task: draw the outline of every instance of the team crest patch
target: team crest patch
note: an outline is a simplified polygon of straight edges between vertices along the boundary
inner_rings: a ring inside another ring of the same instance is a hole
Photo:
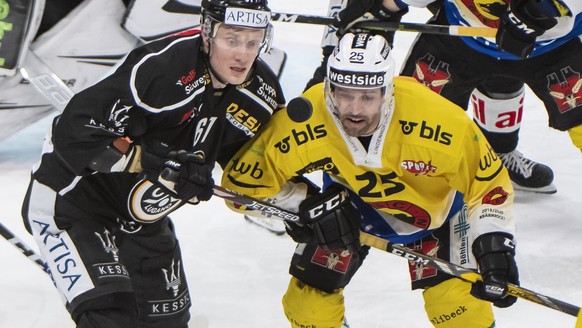
[[[346,272],[352,257],[352,254],[346,250],[340,250],[326,251],[318,247],[317,248],[311,260],[312,263],[325,267],[331,270],[345,274]]]
[[[410,276],[412,281],[416,281],[436,276],[438,272],[436,269],[418,262],[414,261],[409,261],[409,270]],[[431,256],[436,257],[439,250],[441,246],[438,239],[433,235],[431,235],[431,239],[426,238],[415,243],[413,247],[414,251],[419,253],[424,254]]]
[[[432,54],[428,53],[416,61],[415,70],[413,76],[416,80],[428,87],[435,92],[440,94],[444,86],[451,81],[451,75],[449,71],[449,64],[441,61],[436,62],[435,58]]]
[[[547,76],[547,82],[549,93],[553,98],[560,112],[563,113],[582,105],[582,84],[581,73],[574,71],[570,66],[560,69],[560,75],[553,73]]]
[[[161,187],[154,184],[147,180],[143,179],[135,185],[131,191],[128,201],[128,210],[133,219],[137,221],[150,223],[168,215],[171,212],[178,208],[183,203],[180,199],[174,197]]]

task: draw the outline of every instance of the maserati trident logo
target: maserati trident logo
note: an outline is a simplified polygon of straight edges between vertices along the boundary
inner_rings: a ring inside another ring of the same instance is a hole
[[[162,269],[166,283],[166,290],[172,290],[173,297],[178,297],[179,287],[181,283],[180,270],[180,261],[178,261],[176,266],[173,259],[169,269]]]
[[[95,234],[99,239],[101,242],[104,249],[107,253],[111,253],[113,257],[116,262],[120,259],[119,258],[118,254],[119,250],[115,243],[115,236],[111,236],[110,232],[106,229],[105,229],[103,234],[98,234],[100,233],[95,232]]]

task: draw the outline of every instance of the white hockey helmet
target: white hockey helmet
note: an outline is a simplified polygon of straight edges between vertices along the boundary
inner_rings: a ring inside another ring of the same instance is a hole
[[[395,71],[395,61],[391,54],[391,48],[386,39],[379,35],[373,35],[365,33],[347,33],[341,39],[331,55],[328,59],[324,90],[325,94],[327,107],[335,111],[337,102],[335,100],[333,91],[335,86],[354,89],[370,89],[381,88],[385,99],[381,109],[385,114],[393,94],[393,78]]]
[[[391,48],[387,41],[380,35],[372,35],[364,33],[347,33],[341,39],[338,45],[334,50],[333,54],[328,58],[326,79],[330,84],[347,88],[370,89],[384,87],[386,94],[391,95],[392,91],[392,82],[395,71],[395,62],[391,54]]]

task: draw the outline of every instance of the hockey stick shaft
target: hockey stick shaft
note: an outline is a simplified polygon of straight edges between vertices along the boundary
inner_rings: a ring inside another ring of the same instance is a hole
[[[404,246],[392,243],[379,237],[361,231],[361,242],[370,246],[407,259],[413,262],[432,267],[440,271],[472,283],[481,280],[481,276],[475,271],[431,256],[416,252]],[[530,290],[510,283],[508,283],[508,293],[513,296],[525,299],[532,302],[575,316],[580,316],[580,307],[559,300]]]
[[[478,272],[444,260],[431,256],[413,251],[408,248],[401,245],[392,243],[384,239],[368,233],[360,231],[360,242],[369,246],[404,258],[413,262],[432,267],[442,272],[456,277],[472,283],[482,279]],[[273,217],[288,221],[297,221],[299,217],[297,214],[272,205],[266,202],[232,191],[220,186],[214,186],[214,194],[219,197],[240,205],[248,209],[263,211],[265,217]],[[558,311],[577,317],[577,326],[582,323],[582,313],[580,307],[565,302],[513,284],[508,284],[508,293],[513,296],[527,300]]]
[[[5,238],[8,242],[18,249],[23,254],[29,259],[39,266],[42,270],[46,272],[46,265],[44,261],[30,248],[26,245],[27,244],[10,231],[7,227],[0,223],[0,235]]]
[[[419,33],[444,35],[457,36],[474,37],[495,38],[497,29],[484,27],[476,27],[453,25],[441,25],[417,23],[405,22],[398,22],[365,21],[356,24],[356,27],[370,30],[393,31],[420,32]]]
[[[364,21],[356,24],[355,27],[363,29],[373,30],[392,31],[417,32],[429,34],[435,34],[457,36],[482,37],[494,38],[498,29],[492,28],[448,25],[441,25],[417,23],[398,22]],[[277,22],[300,23],[319,25],[330,25],[335,21],[332,17],[285,13],[281,13],[271,12],[271,20]],[[196,14],[200,14],[201,6],[186,6],[189,8],[188,13]]]

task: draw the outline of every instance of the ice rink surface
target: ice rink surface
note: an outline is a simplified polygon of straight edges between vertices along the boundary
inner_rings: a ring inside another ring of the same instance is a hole
[[[239,215],[229,211],[220,198],[214,198],[209,202],[196,206],[185,206],[172,214],[181,243],[192,302],[192,328],[197,327],[199,322],[207,321],[212,328],[260,328],[289,327],[280,304],[289,279],[288,264],[294,249],[294,243],[286,236],[278,237],[248,223]],[[518,227],[517,241],[519,266],[522,286],[576,305],[582,305],[582,248],[580,242],[582,231],[582,155],[571,143],[567,134],[547,128],[547,115],[540,101],[527,91],[519,149],[528,157],[553,167],[558,192],[553,195],[517,194],[514,209]],[[406,260],[373,249],[364,264],[345,291],[347,316],[352,328],[382,328],[391,327],[424,328],[431,327],[424,313],[421,292],[410,291]],[[6,241],[0,239],[0,328],[75,327],[47,275]],[[37,246],[22,226],[20,208],[29,179],[30,169],[40,153],[42,140],[51,120],[48,116],[10,138],[0,141],[0,221],[35,250]],[[275,23],[275,46],[286,51],[289,57],[281,80],[288,100],[299,95],[321,58],[320,43],[323,27],[303,24]],[[495,310],[498,327],[574,327],[574,317],[520,299],[513,307]],[[287,0],[270,0],[272,11],[318,15],[326,15],[327,1]],[[397,32],[394,52],[398,62],[402,62],[416,33]],[[413,10],[403,20],[422,23],[429,16],[422,10]]]

